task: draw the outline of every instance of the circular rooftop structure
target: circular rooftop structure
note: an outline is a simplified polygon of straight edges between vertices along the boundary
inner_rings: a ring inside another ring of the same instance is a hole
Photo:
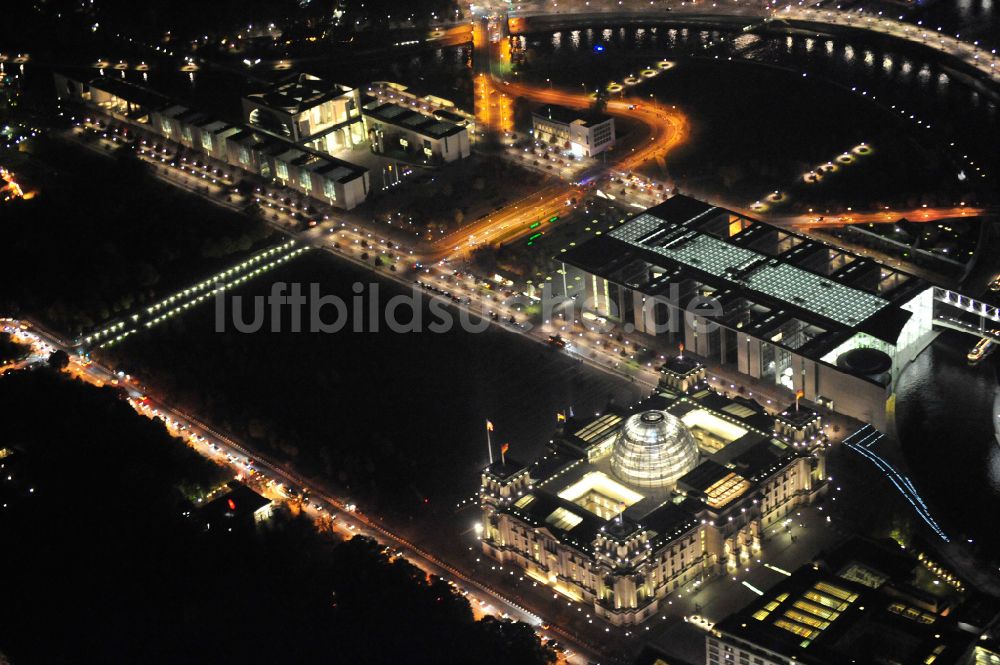
[[[666,411],[650,410],[629,417],[620,431],[615,442],[611,458],[611,466],[614,473],[625,482],[642,487],[668,487],[697,465],[699,453],[697,443],[690,431],[681,420]]]
[[[865,347],[859,347],[840,354],[836,360],[837,367],[854,374],[875,375],[887,372],[891,369],[893,359],[887,354],[877,349]]]

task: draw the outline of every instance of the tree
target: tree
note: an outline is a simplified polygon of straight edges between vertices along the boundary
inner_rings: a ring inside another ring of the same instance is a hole
[[[64,350],[56,350],[50,354],[47,362],[49,366],[57,371],[63,371],[69,364],[69,355]]]

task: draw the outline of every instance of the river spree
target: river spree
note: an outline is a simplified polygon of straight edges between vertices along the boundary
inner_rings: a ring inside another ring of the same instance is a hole
[[[904,454],[913,472],[914,479],[949,534],[956,538],[972,538],[988,548],[992,555],[1000,551],[1000,532],[997,528],[997,516],[1000,512],[1000,392],[997,379],[997,359],[994,355],[973,368],[968,365],[965,355],[975,338],[960,333],[948,332],[943,334],[901,374],[898,386],[896,408],[897,430]]]
[[[827,201],[847,200],[855,205],[929,202],[954,203],[976,190],[987,196],[999,158],[989,147],[1000,141],[996,94],[978,86],[934,52],[900,42],[841,35],[757,35],[681,24],[651,23],[644,26],[601,25],[525,34],[515,39],[525,54],[519,76],[541,84],[581,90],[606,90],[611,81],[624,85],[624,94],[633,99],[676,106],[688,113],[695,131],[690,141],[666,161],[669,174],[684,177],[691,191],[720,189],[743,196],[790,186],[800,166],[826,161],[861,140],[875,146],[875,157],[862,169],[842,173],[805,193],[811,206],[822,208]],[[676,66],[651,77],[647,72],[666,58]],[[739,185],[740,170],[762,176]],[[751,186],[771,186],[757,192]]]

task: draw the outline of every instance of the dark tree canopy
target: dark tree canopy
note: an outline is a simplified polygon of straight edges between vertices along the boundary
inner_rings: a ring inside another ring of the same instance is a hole
[[[60,371],[66,368],[69,364],[69,357],[66,351],[60,350],[55,350],[49,356],[48,361],[48,365],[55,370]]]
[[[18,452],[4,460],[13,481],[0,483],[0,499],[9,506],[0,513],[0,566],[6,572],[0,614],[0,651],[17,663],[496,663],[543,664],[552,659],[528,626],[507,621],[475,621],[465,598],[444,581],[427,575],[403,558],[390,557],[373,541],[361,537],[342,544],[319,534],[311,522],[281,511],[259,530],[203,531],[192,517],[190,499],[227,478],[227,473],[168,435],[161,425],[137,415],[112,389],[97,389],[45,370],[15,372],[0,379],[0,404],[4,404],[5,444]]]
[[[15,200],[4,207],[5,259],[0,265],[0,304],[12,306],[73,335],[143,304],[161,293],[193,283],[267,242],[272,232],[264,222],[227,211],[156,180],[130,151],[120,151],[118,160],[97,156],[87,150],[40,139],[34,147],[37,161],[53,171],[40,186],[40,194],[30,200]]]

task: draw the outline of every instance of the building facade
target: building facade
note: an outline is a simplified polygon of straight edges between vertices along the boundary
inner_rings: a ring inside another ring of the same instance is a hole
[[[580,112],[556,105],[547,105],[534,111],[532,115],[533,134],[537,140],[561,145],[578,157],[591,157],[613,147],[615,140],[614,118],[607,116]]]
[[[894,663],[901,665],[978,665],[992,662],[990,638],[997,620],[997,600],[977,594],[955,594],[946,586],[927,580],[918,560],[893,541],[871,541],[855,538],[799,569],[738,612],[718,622],[706,637],[706,665],[828,665]]]
[[[634,625],[656,614],[664,599],[686,586],[730,571],[762,556],[762,530],[780,522],[798,506],[811,502],[825,490],[825,439],[814,435],[799,442],[775,434],[775,422],[755,401],[730,399],[709,389],[702,365],[680,356],[663,366],[659,391],[631,409],[604,413],[588,419],[568,418],[550,444],[551,452],[528,466],[507,458],[484,469],[480,497],[482,513],[482,549],[487,556],[522,568],[527,575],[571,599],[585,604],[614,625]]]

